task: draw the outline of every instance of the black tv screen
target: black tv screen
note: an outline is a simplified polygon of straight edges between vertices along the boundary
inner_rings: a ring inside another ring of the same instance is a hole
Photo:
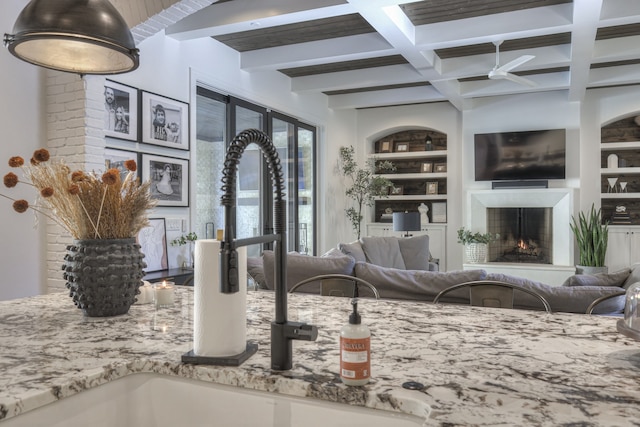
[[[545,130],[478,134],[474,134],[475,163],[475,181],[520,180],[540,180],[565,179],[566,149],[566,129],[561,129]]]

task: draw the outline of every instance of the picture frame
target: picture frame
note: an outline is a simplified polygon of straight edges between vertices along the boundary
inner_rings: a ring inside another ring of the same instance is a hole
[[[140,153],[137,152],[107,147],[104,152],[105,164],[105,171],[114,168],[118,169],[120,171],[121,179],[123,182],[130,171],[125,167],[125,162],[128,160],[135,160],[137,166],[137,170],[135,174],[136,178],[140,178]]]
[[[409,151],[409,144],[404,142],[399,142],[395,144],[394,151],[397,152],[403,152],[405,153]]]
[[[141,104],[142,142],[144,143],[184,150],[189,150],[189,104],[184,102],[149,92],[142,91]]]
[[[140,244],[142,253],[145,255],[144,260],[147,266],[144,270],[147,273],[157,271],[168,270],[168,264],[167,240],[166,229],[166,222],[165,218],[149,218],[149,226],[142,228],[136,237],[138,244]]]
[[[433,164],[430,162],[423,162],[421,166],[421,172],[424,173],[431,173],[432,171]]]
[[[447,223],[447,202],[431,202],[431,217],[433,223]]]
[[[189,207],[189,160],[185,159],[142,153],[142,182],[151,181],[150,191],[152,198],[157,199],[157,206],[168,206]]]
[[[394,185],[389,188],[389,195],[394,196],[403,195],[403,186],[401,185]]]
[[[434,195],[438,194],[438,182],[434,182],[436,181],[432,182],[427,182],[426,189],[426,194],[430,195]]]
[[[382,153],[390,153],[391,151],[392,144],[392,140],[384,140],[380,142],[379,152]]]
[[[132,141],[138,141],[138,105],[139,91],[134,87],[126,85],[110,80],[106,80],[104,86],[104,128],[105,136]]]
[[[437,163],[434,165],[434,169],[436,173],[443,173],[447,171],[447,164],[445,163]]]

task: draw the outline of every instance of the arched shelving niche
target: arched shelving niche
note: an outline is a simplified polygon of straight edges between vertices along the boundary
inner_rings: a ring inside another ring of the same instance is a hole
[[[430,223],[446,223],[447,179],[447,134],[425,128],[399,131],[373,141],[370,156],[377,160],[390,160],[397,169],[392,173],[382,175],[395,183],[388,197],[376,199],[373,214],[373,222],[387,223],[391,221],[391,212],[417,212],[419,204],[423,203],[429,208],[428,215]]]
[[[640,225],[640,115],[632,115],[607,124],[601,128],[601,203],[603,220],[609,220],[612,225]],[[622,205],[625,209],[626,215],[620,215]],[[619,211],[616,216],[616,207]]]

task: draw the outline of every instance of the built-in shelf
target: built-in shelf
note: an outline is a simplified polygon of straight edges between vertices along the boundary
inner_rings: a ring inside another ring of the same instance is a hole
[[[601,168],[601,174],[606,175],[613,175],[636,174],[640,174],[640,167],[621,167],[617,168]]]
[[[432,222],[434,218],[440,223],[446,222],[447,188],[447,134],[433,130],[421,129],[409,129],[391,134],[371,143],[368,152],[368,159],[376,162],[385,161],[392,162],[396,168],[392,170],[380,170],[377,176],[391,181],[393,185],[389,190],[389,195],[385,197],[379,197],[375,199],[372,220],[376,222],[386,221],[391,213],[408,211],[414,212],[424,205]]]
[[[601,198],[606,199],[635,199],[640,198],[640,193],[601,193]]]
[[[382,200],[397,201],[404,201],[427,200],[447,200],[447,194],[435,194],[433,195],[423,195],[419,196],[413,195],[400,195],[396,196],[378,197],[374,199],[380,201]]]
[[[621,142],[601,143],[601,151],[612,151],[631,150],[635,150],[640,149],[640,141],[632,141],[628,142]]]
[[[395,174],[381,174],[377,176],[379,176],[388,179],[392,181],[405,180],[426,179],[447,178],[447,172],[440,172],[438,173],[417,173]]]

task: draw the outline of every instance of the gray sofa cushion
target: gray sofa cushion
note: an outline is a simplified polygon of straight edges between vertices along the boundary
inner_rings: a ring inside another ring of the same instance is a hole
[[[289,253],[287,257],[287,267],[286,278],[288,290],[301,281],[317,275],[332,274],[339,274],[352,275],[355,262],[350,256],[328,257],[319,257],[297,254],[299,253]],[[264,268],[264,273],[268,289],[274,290],[274,263],[275,257],[274,252],[269,250],[263,252]],[[320,293],[320,282],[313,282],[301,287],[299,292]]]
[[[506,282],[521,286],[537,292],[543,296],[550,304],[552,311],[556,312],[585,313],[588,306],[596,299],[602,296],[609,295],[620,292],[621,288],[608,286],[551,286],[523,278],[497,273],[491,273],[487,275],[487,280],[494,280]],[[625,300],[623,295],[603,302],[594,310],[594,314],[610,314],[623,312]],[[514,296],[514,307],[516,308],[542,310],[538,300],[527,294],[516,292]]]
[[[354,258],[355,262],[366,262],[366,257],[364,252],[360,241],[357,241],[349,243],[339,243],[338,248],[341,252]]]
[[[631,272],[630,274],[622,286],[624,289],[628,289],[631,285],[635,283],[640,282],[640,263],[636,264],[631,265]]]
[[[267,289],[266,279],[264,274],[263,257],[247,257],[247,272],[254,280],[256,284],[259,289]]]
[[[407,238],[402,238],[398,239],[399,248],[406,268],[408,270],[429,270],[429,235],[423,235]]]
[[[400,246],[396,237],[361,237],[362,247],[366,258],[366,262],[382,267],[401,269],[406,269],[406,267],[400,251]]]
[[[605,286],[622,287],[632,270],[628,269],[624,269],[617,272],[608,274],[606,273],[598,273],[593,275],[583,274],[579,274],[571,276],[564,281],[563,286]]]
[[[377,288],[381,298],[404,299],[431,301],[442,290],[455,284],[477,280],[483,280],[487,273],[483,270],[454,271],[446,272],[437,272],[417,270],[405,270],[386,268],[367,263],[356,263],[355,268],[356,277],[366,280]],[[458,292],[452,292],[444,302],[469,303],[468,290],[462,290]],[[364,288],[361,295],[366,296]]]

